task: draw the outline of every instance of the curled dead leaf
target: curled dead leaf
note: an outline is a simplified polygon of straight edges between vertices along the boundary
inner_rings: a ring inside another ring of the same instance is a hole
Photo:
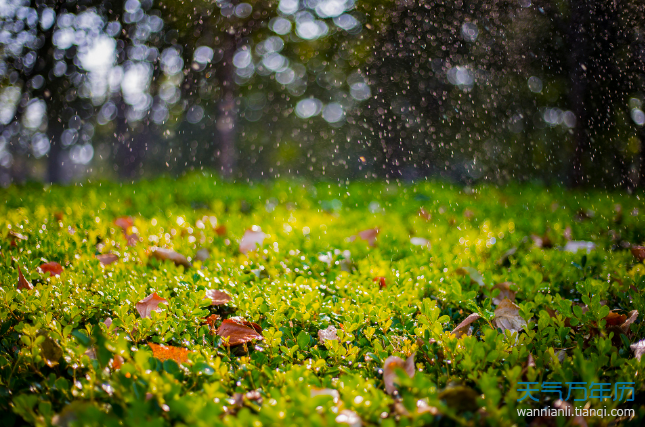
[[[493,321],[494,325],[503,330],[501,331],[509,330],[513,332],[518,332],[527,326],[527,322],[519,315],[519,306],[508,299],[504,299],[498,306],[494,313],[495,317]]]
[[[153,353],[153,356],[161,361],[172,360],[178,363],[184,363],[188,361],[188,357],[189,349],[173,346],[160,345],[152,343],[148,343],[148,345],[151,349]]]
[[[17,265],[18,271],[19,276],[18,281],[17,289],[22,290],[33,290],[34,287],[33,287],[32,283],[26,280],[19,265]]]
[[[206,290],[205,299],[211,299],[211,305],[222,305],[227,303],[231,301],[231,297],[226,293],[222,291],[218,290],[212,290],[208,289],[210,290]]]
[[[113,263],[119,260],[119,258],[117,255],[110,253],[106,254],[102,254],[96,255],[96,257],[103,266],[105,266]]]
[[[251,251],[253,251],[262,246],[263,242],[267,235],[261,231],[260,227],[254,225],[253,228],[249,230],[246,230],[240,242],[239,246],[239,250],[242,254],[246,254]]]
[[[515,301],[516,292],[511,290],[510,287],[516,284],[512,282],[503,282],[497,284],[493,286],[493,289],[499,289],[500,291],[498,295],[492,299],[492,300],[495,305],[499,305],[504,299],[508,299],[511,301]]]
[[[318,333],[319,342],[323,345],[325,345],[326,341],[333,340],[338,341],[337,330],[334,326],[330,325],[325,329],[319,330]]]
[[[471,323],[472,323],[481,317],[478,313],[472,313],[457,326],[451,333],[457,336],[457,338],[461,338],[465,334],[470,335],[469,327]]]
[[[245,323],[254,325],[249,322],[242,322],[238,320],[230,319],[225,319],[215,333],[224,338],[228,338],[227,346],[234,346],[244,344],[256,340],[263,340],[264,338],[257,330],[252,327],[247,326]]]
[[[639,313],[637,310],[633,310],[629,313],[629,317],[623,323],[620,327],[623,333],[628,334],[631,324],[635,322],[637,320]]]
[[[151,250],[151,255],[156,258],[163,261],[173,261],[177,266],[181,265],[185,267],[185,268],[189,268],[191,265],[187,258],[183,255],[173,250],[163,248],[153,247]]]
[[[397,370],[401,369],[406,373],[409,378],[413,378],[415,373],[415,364],[414,359],[415,355],[413,352],[405,361],[399,357],[395,356],[390,356],[384,361],[383,372],[383,376],[386,392],[389,394],[393,394],[396,389],[395,382],[397,378]]]
[[[211,315],[204,319],[204,323],[206,323],[209,327],[211,333],[214,334],[216,333],[216,329],[215,324],[217,320],[218,320],[220,316],[216,314],[211,314]]]
[[[43,273],[49,273],[50,277],[55,276],[59,276],[63,273],[63,268],[59,263],[51,261],[52,262],[43,263],[39,268],[39,270]]]
[[[155,311],[159,312],[163,310],[159,306],[159,304],[163,303],[167,305],[168,301],[160,296],[155,292],[148,296],[134,305],[142,318],[149,318],[154,310]]]

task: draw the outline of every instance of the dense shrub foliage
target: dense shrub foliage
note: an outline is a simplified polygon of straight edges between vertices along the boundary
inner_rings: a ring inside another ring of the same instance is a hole
[[[440,183],[394,184],[277,182],[269,185],[228,184],[209,176],[193,175],[176,181],[160,180],[129,185],[106,183],[69,187],[11,187],[0,191],[1,258],[0,275],[0,415],[3,425],[250,425],[423,425],[435,422],[458,425],[607,425],[614,418],[586,417],[551,418],[518,416],[517,409],[550,407],[635,408],[635,417],[616,418],[623,424],[639,425],[645,416],[639,342],[645,336],[643,291],[645,270],[638,247],[645,240],[644,203],[635,195],[569,192],[525,186],[509,188],[459,188]],[[594,399],[579,387],[559,402],[557,393],[543,391],[523,400],[522,382],[566,384],[570,382],[609,383],[610,397]],[[631,382],[634,392],[620,398],[613,393],[617,382]]]

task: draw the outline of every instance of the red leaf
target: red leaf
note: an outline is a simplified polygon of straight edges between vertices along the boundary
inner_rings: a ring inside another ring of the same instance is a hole
[[[250,322],[233,319],[225,319],[217,330],[217,335],[218,335],[224,338],[229,338],[228,342],[228,346],[234,346],[250,342],[254,340],[262,340],[265,338],[261,335],[252,327],[247,326],[247,324],[254,325]]]
[[[132,217],[127,216],[129,217],[121,217],[117,218],[114,222],[116,226],[120,227],[124,232],[127,232],[128,228],[132,227],[134,223]]]
[[[266,234],[261,231],[259,227],[255,226],[250,230],[246,230],[244,235],[241,240],[239,246],[239,250],[242,254],[246,254],[251,251],[255,251],[258,246],[261,246],[266,236]]]
[[[29,290],[33,290],[33,286],[30,282],[26,280],[21,270],[19,264],[18,267],[19,277],[17,289],[22,290],[24,289]]]
[[[189,350],[184,348],[179,347],[162,345],[158,345],[153,343],[147,343],[152,350],[153,356],[161,361],[172,360],[178,363],[183,363],[188,361],[188,356]]]
[[[381,289],[386,288],[386,281],[385,277],[384,277],[378,276],[380,277],[374,277],[373,280],[374,282],[378,282],[379,284],[379,288]]]
[[[205,299],[211,299],[211,305],[222,305],[228,303],[232,298],[226,293],[222,291],[218,290],[207,290],[206,292]]]
[[[42,264],[39,268],[40,269],[42,273],[50,273],[50,276],[59,276],[61,275],[63,271],[63,267],[58,263],[54,261]]]
[[[153,247],[152,250],[152,256],[160,260],[167,261],[172,261],[177,265],[181,265],[185,267],[185,268],[189,268],[191,265],[187,258],[183,255],[175,251],[163,248]]]
[[[226,234],[227,230],[225,226],[223,225],[217,225],[219,226],[215,227],[215,233],[219,236],[223,236]]]
[[[137,303],[135,306],[137,310],[142,318],[149,318],[152,311],[160,311],[163,309],[158,307],[160,303],[168,304],[167,300],[161,297],[155,292],[154,293],[145,298]]]

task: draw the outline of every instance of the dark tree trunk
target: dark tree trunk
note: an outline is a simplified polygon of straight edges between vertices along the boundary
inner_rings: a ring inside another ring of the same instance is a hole
[[[571,186],[581,186],[585,179],[583,167],[584,157],[588,148],[589,143],[587,131],[588,123],[588,114],[585,104],[588,90],[587,71],[592,64],[587,64],[589,28],[587,26],[587,21],[590,11],[588,0],[570,0],[571,11],[570,28],[568,34],[568,39],[570,50],[568,62],[570,85],[569,100],[572,110],[576,117],[576,124],[574,129],[573,140],[574,150],[570,175]]]
[[[51,183],[60,183],[63,178],[62,170],[63,172],[62,144],[61,137],[65,127],[61,120],[55,112],[49,113],[48,130],[48,135],[50,142],[50,150],[48,154],[48,159],[47,180]],[[51,107],[53,103],[48,106]]]
[[[235,70],[232,61],[236,46],[234,37],[229,37],[224,47],[225,51],[224,57],[218,71],[218,76],[221,86],[221,97],[218,104],[218,116],[216,125],[220,156],[220,167],[223,178],[229,178],[233,175],[236,159],[235,145],[237,120],[237,114],[235,102],[236,91],[235,84]]]

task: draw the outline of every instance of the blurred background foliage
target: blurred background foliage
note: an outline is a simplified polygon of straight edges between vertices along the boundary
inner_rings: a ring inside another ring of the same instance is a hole
[[[639,0],[475,0],[471,1],[343,0],[215,1],[137,0],[1,0],[0,5],[0,184],[33,180],[62,183],[89,178],[134,180],[159,174],[178,175],[191,170],[209,170],[233,180],[255,180],[291,176],[319,179],[419,179],[437,177],[461,182],[535,180],[553,184],[632,188],[645,185],[645,116],[643,104],[645,76],[645,4]]]

